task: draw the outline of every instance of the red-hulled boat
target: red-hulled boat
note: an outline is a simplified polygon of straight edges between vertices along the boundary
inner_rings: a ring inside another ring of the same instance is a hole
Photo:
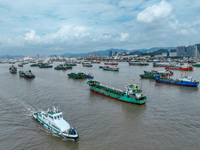
[[[118,63],[116,62],[105,62],[104,65],[118,65]]]
[[[165,69],[176,70],[190,71],[193,71],[193,66],[166,66]]]

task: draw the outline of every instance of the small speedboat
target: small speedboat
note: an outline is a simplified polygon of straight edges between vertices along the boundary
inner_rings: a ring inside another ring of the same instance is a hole
[[[69,123],[63,119],[63,114],[60,110],[59,112],[54,106],[53,109],[53,110],[41,111],[33,114],[33,117],[38,121],[45,127],[52,132],[62,137],[67,138],[73,139],[76,140],[79,136],[75,128],[71,127]]]

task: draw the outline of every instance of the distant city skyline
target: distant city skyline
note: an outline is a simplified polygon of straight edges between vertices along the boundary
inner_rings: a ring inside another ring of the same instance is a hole
[[[140,49],[148,49],[154,47],[167,47],[186,46],[200,43],[200,20],[199,18],[200,14],[199,10],[200,2],[196,0],[192,1],[176,0],[140,0],[136,1],[122,0],[108,0],[94,1],[90,0],[82,1],[78,0],[76,1],[62,0],[56,1],[50,0],[36,1],[26,1],[18,0],[16,3],[10,0],[0,1],[0,31],[0,55],[24,55],[28,56],[45,55],[69,53],[84,53],[113,48],[118,49],[125,49],[129,50]]]

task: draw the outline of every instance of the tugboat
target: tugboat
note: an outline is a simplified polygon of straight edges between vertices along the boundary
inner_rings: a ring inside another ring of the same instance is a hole
[[[54,106],[53,109],[53,110],[41,111],[33,114],[33,117],[39,122],[46,128],[52,132],[62,137],[67,138],[73,139],[75,140],[80,137],[75,129],[76,128],[71,127],[69,123],[63,119],[63,114],[60,110],[59,112]]]
[[[13,65],[10,67],[9,68],[10,73],[15,74],[17,73],[17,68]]]
[[[156,79],[156,82],[158,82],[170,84],[177,85],[188,86],[197,87],[199,83],[199,81],[193,80],[194,79],[190,76],[183,76],[181,73],[181,77],[178,77],[178,79],[167,78],[163,78],[155,75]]]
[[[90,86],[91,93],[92,92],[108,97],[124,102],[137,104],[141,105],[146,103],[146,99],[147,99],[145,95],[143,94],[141,89],[138,89],[138,86],[136,84],[132,84],[132,82],[126,86],[126,91],[122,91],[117,89],[100,84],[100,82],[92,80],[90,80],[86,83]]]
[[[35,78],[35,75],[30,71],[32,70],[30,70],[25,72],[23,71],[19,71],[19,73],[20,77],[27,78]]]
[[[105,66],[104,65],[103,70],[112,71],[119,71],[119,68],[117,66],[111,67],[109,66]]]

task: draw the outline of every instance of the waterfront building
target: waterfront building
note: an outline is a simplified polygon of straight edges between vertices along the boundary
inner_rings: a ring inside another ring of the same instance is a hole
[[[200,44],[196,44],[194,45],[190,45],[186,47],[187,46],[179,46],[176,48],[177,54],[177,56],[190,57],[199,57],[200,55]]]

